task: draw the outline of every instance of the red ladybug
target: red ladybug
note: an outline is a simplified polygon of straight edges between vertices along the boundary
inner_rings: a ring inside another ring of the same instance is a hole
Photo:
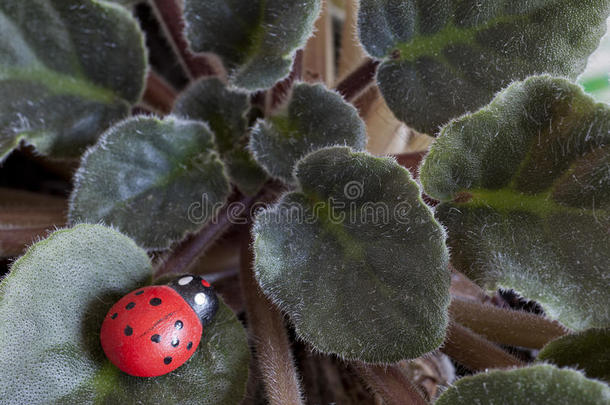
[[[184,275],[166,285],[143,287],[128,294],[115,303],[104,319],[101,330],[101,345],[108,359],[120,369],[131,375],[141,377],[151,377],[158,376],[171,372],[186,362],[196,350],[202,335],[202,328],[211,321],[218,308],[218,300],[213,289],[207,281],[197,275]]]

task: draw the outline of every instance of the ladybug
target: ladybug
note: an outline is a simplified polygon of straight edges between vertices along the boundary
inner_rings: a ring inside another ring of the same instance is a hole
[[[210,323],[218,309],[218,299],[211,285],[204,279],[195,275],[184,275],[165,285],[148,286],[133,291],[122,298],[111,307],[102,324],[100,338],[102,347],[108,359],[122,371],[133,376],[144,377],[155,377],[171,372],[183,364],[192,356],[199,344],[202,334],[203,327]]]

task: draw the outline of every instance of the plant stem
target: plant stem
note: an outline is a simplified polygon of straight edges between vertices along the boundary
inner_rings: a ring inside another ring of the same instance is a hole
[[[257,196],[253,197],[242,196],[231,199],[229,203],[225,204],[212,222],[206,225],[199,232],[190,235],[175,248],[171,252],[159,265],[155,273],[155,278],[170,274],[177,274],[184,273],[196,259],[200,256],[227,230],[233,225],[235,218],[231,203],[237,203],[244,209],[240,215],[240,218],[249,213],[251,207],[257,200]]]
[[[213,220],[197,232],[188,236],[175,247],[166,257],[161,259],[154,276],[156,278],[169,274],[178,274],[183,273],[225,232],[233,225],[245,225],[250,217],[253,206],[257,203],[265,203],[273,200],[279,192],[284,191],[284,185],[274,181],[268,181],[256,196],[245,196],[236,191],[225,205],[221,209]]]
[[[411,172],[413,176],[417,176],[417,171],[423,158],[427,153],[427,151],[423,151],[421,152],[402,153],[393,155],[396,159],[397,163],[406,168]]]
[[[451,302],[450,311],[452,318],[456,321],[492,341],[509,345],[540,349],[550,341],[566,334],[570,331],[558,322],[527,312],[503,309],[492,305],[454,297]]]
[[[449,267],[451,271],[451,283],[450,292],[453,297],[458,297],[477,301],[478,302],[489,302],[491,299],[482,288],[472,281],[462,273],[458,271],[450,264]]]
[[[152,0],[151,5],[160,23],[166,34],[168,40],[185,71],[190,79],[206,76],[217,75],[218,73],[217,69],[205,55],[197,55],[191,52],[187,41],[184,35],[185,24],[182,15],[183,13],[178,0]]]
[[[303,50],[297,50],[293,63],[292,69],[289,75],[284,79],[273,86],[269,91],[265,92],[265,107],[264,105],[265,116],[269,116],[274,110],[284,102],[291,91],[295,82],[302,80],[303,68]]]
[[[256,348],[256,357],[258,366],[266,391],[268,400],[271,405],[299,405],[303,404],[299,380],[294,364],[293,356],[281,313],[277,309],[262,292],[255,279],[252,268],[253,264],[253,257],[248,238],[243,245],[241,257],[241,266],[240,279],[247,313],[248,327],[251,333],[251,337]]]
[[[373,365],[356,362],[351,363],[360,376],[370,387],[382,397],[386,405],[427,405],[427,403],[411,382],[399,367],[393,364],[385,366],[381,365]]]
[[[171,112],[176,96],[176,92],[174,88],[166,82],[163,78],[153,71],[150,70],[147,77],[146,88],[143,96],[143,100],[146,105],[152,107],[162,113],[167,114]]]
[[[373,84],[377,69],[380,63],[379,61],[375,61],[367,57],[362,64],[338,83],[336,89],[345,99],[346,101],[350,102],[356,99],[361,94],[371,85]]]
[[[440,350],[458,362],[474,371],[482,371],[486,369],[497,368],[506,368],[524,366],[523,362],[498,347],[489,341],[473,332],[469,329],[457,323],[452,321],[449,326],[447,336],[444,345]]]

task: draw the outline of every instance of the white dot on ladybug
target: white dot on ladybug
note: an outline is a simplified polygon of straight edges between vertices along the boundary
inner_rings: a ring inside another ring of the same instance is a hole
[[[193,279],[193,277],[191,276],[187,276],[180,279],[179,278],[178,284],[181,285],[185,285],[190,283]]]
[[[199,293],[195,295],[194,300],[197,305],[202,305],[206,303],[207,299],[206,295],[203,293]]]

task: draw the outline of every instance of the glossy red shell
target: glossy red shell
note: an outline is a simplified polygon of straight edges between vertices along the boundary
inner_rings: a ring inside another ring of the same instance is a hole
[[[199,344],[202,333],[202,325],[196,313],[180,295],[168,286],[149,286],[134,291],[121,298],[110,310],[103,321],[100,338],[103,350],[110,361],[123,371],[133,376],[152,377],[169,373],[183,364],[192,356]]]

